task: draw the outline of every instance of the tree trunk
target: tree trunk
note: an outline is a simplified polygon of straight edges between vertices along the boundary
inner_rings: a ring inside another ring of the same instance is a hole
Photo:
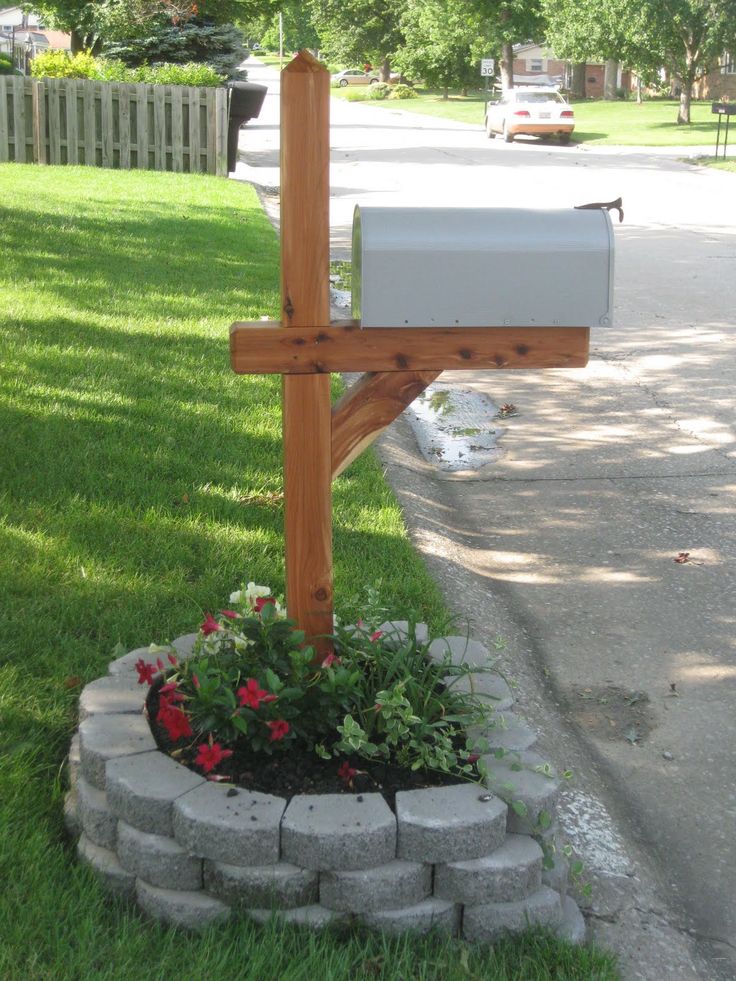
[[[616,60],[610,59],[605,62],[604,81],[604,100],[611,101],[616,99],[618,64]]]
[[[690,116],[691,94],[691,84],[687,80],[683,80],[680,95],[677,120],[677,125],[689,125],[691,120]]]
[[[449,89],[446,85],[443,89],[443,101],[448,101],[449,99]]]
[[[586,63],[574,63],[572,67],[571,95],[576,98],[585,98],[586,94]]]
[[[500,70],[502,90],[512,89],[514,85],[513,58],[513,46],[512,42],[504,42],[502,46],[502,51],[500,65]]]
[[[385,57],[381,65],[379,72],[379,78],[381,82],[389,83],[390,79],[390,61],[388,57]]]
[[[636,82],[636,90],[637,96],[636,98],[637,104],[642,104],[643,100],[642,93],[642,81],[641,76],[637,75]]]

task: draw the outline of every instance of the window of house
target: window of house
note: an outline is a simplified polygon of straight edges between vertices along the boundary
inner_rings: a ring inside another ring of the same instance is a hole
[[[721,72],[724,74],[736,74],[736,55],[725,51],[721,60]]]
[[[528,62],[528,70],[531,72],[543,72],[543,60],[540,58],[531,58]]]

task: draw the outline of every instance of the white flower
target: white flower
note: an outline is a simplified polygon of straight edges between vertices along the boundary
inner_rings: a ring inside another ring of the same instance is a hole
[[[238,603],[241,601],[243,594],[242,590],[238,590],[230,594],[229,603],[234,604]]]
[[[172,649],[170,645],[158,645],[152,642],[149,646],[148,651],[151,655],[155,655],[164,653],[168,654]]]

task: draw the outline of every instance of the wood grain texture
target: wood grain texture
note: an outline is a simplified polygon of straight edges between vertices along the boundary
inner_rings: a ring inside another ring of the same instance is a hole
[[[231,365],[235,373],[269,373],[300,374],[357,371],[377,372],[487,369],[560,368],[584,367],[588,360],[589,328],[537,327],[529,328],[501,327],[479,328],[451,327],[375,328],[361,329],[355,321],[333,322],[328,328],[313,326],[297,331],[283,329],[276,321],[232,324],[230,337]]]
[[[43,164],[47,163],[45,125],[46,114],[45,109],[45,93],[43,81],[34,79],[32,83],[32,97],[34,144],[34,159],[36,163]],[[5,102],[3,90],[0,86],[0,161],[7,160],[7,155],[3,156],[3,145],[2,136],[3,126],[2,111]]]
[[[332,410],[332,478],[334,479],[370,445],[390,423],[440,375],[441,371],[412,372],[413,371],[383,373],[366,373],[336,402]]]
[[[329,324],[329,74],[308,52],[302,52],[281,72],[281,271],[283,332],[288,334],[308,325]],[[283,425],[287,608],[289,614],[316,644],[319,658],[329,647],[319,639],[333,631],[332,520],[331,477],[331,413],[329,376],[302,375],[283,379]]]
[[[66,164],[75,165],[79,163],[78,146],[79,142],[78,131],[78,110],[77,81],[73,79],[68,79],[65,88],[66,134]]]

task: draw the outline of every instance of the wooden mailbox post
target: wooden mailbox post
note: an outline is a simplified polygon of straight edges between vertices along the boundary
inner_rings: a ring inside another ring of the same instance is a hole
[[[329,322],[329,73],[307,51],[301,51],[281,73],[281,322],[233,323],[230,334],[231,364],[235,373],[278,373],[283,375],[283,415],[286,595],[289,616],[324,650],[320,639],[333,631],[332,522],[331,481],[445,369],[585,367],[588,357],[588,327],[431,327],[362,329],[357,321]],[[330,400],[330,372],[365,372],[333,407]]]

